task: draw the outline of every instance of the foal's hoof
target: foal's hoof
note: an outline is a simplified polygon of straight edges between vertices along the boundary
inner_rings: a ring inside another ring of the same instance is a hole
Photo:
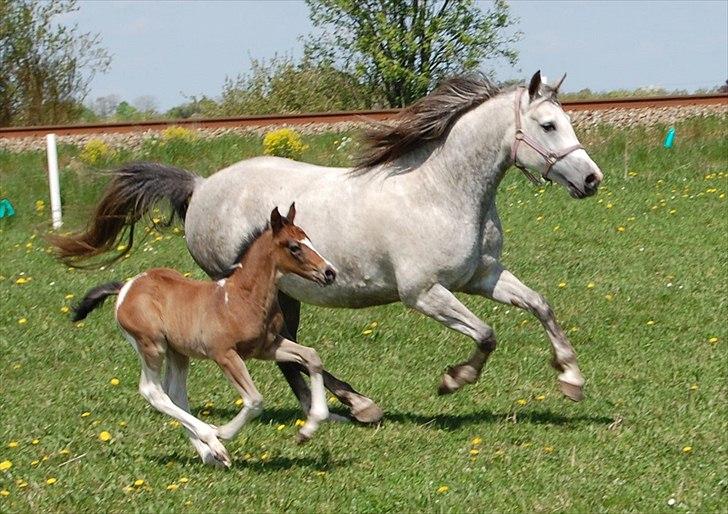
[[[352,409],[351,414],[356,421],[366,424],[373,424],[379,422],[382,418],[384,414],[381,408],[377,404],[370,400],[370,403],[364,407],[359,409]]]
[[[578,402],[584,399],[583,387],[563,381],[559,381],[560,389],[563,394],[567,397],[573,401]]]

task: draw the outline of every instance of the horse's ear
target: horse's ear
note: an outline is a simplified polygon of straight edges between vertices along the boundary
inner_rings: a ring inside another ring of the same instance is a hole
[[[566,77],[566,73],[564,73],[564,74],[561,78],[552,89],[553,89],[554,94],[558,94],[560,88]]]
[[[540,88],[542,82],[540,69],[531,78],[528,90],[529,94],[529,97],[531,101],[538,96]]]
[[[288,221],[292,224],[293,224],[296,213],[295,202],[294,202],[290,205],[288,213],[286,217]]]
[[[271,213],[270,222],[271,228],[274,235],[278,233],[283,227],[284,222],[282,217],[277,207],[275,207]]]

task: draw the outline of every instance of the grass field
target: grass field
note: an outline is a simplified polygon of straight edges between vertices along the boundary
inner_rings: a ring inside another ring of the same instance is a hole
[[[435,390],[444,369],[470,355],[470,341],[399,305],[357,311],[304,308],[301,341],[318,349],[327,367],[376,400],[387,412],[380,427],[327,423],[306,447],[294,444],[295,422],[302,414],[273,364],[251,362],[251,373],[266,400],[266,413],[227,445],[235,463],[228,472],[203,467],[179,426],[152,410],[137,392],[138,358],[116,330],[109,304],[78,326],[68,322],[67,308],[94,284],[129,277],[150,266],[172,266],[202,278],[185,249],[181,230],[153,233],[128,258],[108,269],[92,272],[69,270],[49,256],[41,239],[50,218],[43,154],[0,154],[0,195],[13,201],[18,215],[0,222],[0,512],[148,512],[289,511],[610,512],[725,511],[728,504],[727,324],[728,314],[728,141],[725,118],[679,123],[673,150],[660,147],[665,128],[593,131],[580,137],[607,176],[598,197],[576,202],[561,187],[534,188],[515,170],[504,180],[498,199],[506,233],[505,262],[521,279],[548,297],[576,348],[587,383],[586,400],[576,405],[558,395],[546,335],[532,316],[479,298],[465,298],[466,304],[496,328],[500,345],[479,382],[450,397],[438,397]],[[207,174],[225,165],[260,152],[260,140],[228,137],[219,140],[150,146],[140,153],[119,152],[98,166],[108,168],[132,158],[156,159]],[[99,172],[81,163],[76,148],[60,148],[66,228],[80,227],[106,180]],[[194,413],[213,423],[224,422],[237,412],[236,396],[215,366],[202,362],[191,367],[190,392]],[[345,164],[348,150],[337,150],[338,135],[309,137],[304,161]]]

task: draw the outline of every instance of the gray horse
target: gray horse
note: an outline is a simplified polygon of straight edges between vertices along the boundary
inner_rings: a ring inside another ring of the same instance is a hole
[[[514,164],[533,179],[532,171],[565,187],[575,199],[594,195],[604,175],[579,143],[569,120],[557,99],[559,85],[547,86],[537,71],[528,86],[501,91],[482,77],[457,77],[403,111],[389,123],[376,126],[367,133],[363,155],[355,168],[328,168],[275,157],[260,157],[241,161],[204,179],[186,171],[154,164],[133,164],[117,171],[86,231],[72,236],[51,238],[63,259],[76,261],[113,249],[135,221],[139,220],[159,200],[168,199],[184,222],[188,248],[196,262],[213,278],[228,276],[241,248],[264,226],[272,207],[297,202],[300,223],[340,272],[335,284],[324,289],[292,276],[280,280],[281,300],[288,338],[296,339],[301,302],[330,307],[358,308],[398,301],[475,340],[475,349],[468,360],[447,369],[438,391],[444,395],[476,381],[496,344],[495,331],[458,300],[453,291],[479,295],[532,312],[543,325],[553,348],[553,360],[562,392],[574,401],[581,400],[584,381],[573,349],[543,296],[526,286],[500,263],[503,236],[495,201],[496,191],[507,170]],[[326,372],[325,385],[363,422],[377,421],[383,415],[377,404]],[[305,410],[310,404],[310,392],[298,366],[284,363],[280,367]],[[187,370],[173,370],[171,382]]]

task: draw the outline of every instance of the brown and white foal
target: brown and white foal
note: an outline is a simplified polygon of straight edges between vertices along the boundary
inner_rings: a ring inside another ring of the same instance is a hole
[[[299,363],[307,367],[311,380],[312,401],[308,417],[298,435],[299,443],[308,440],[328,414],[321,372],[322,363],[316,351],[280,336],[283,318],[277,299],[277,281],[284,274],[293,273],[324,286],[333,283],[336,273],[331,264],[315,251],[303,230],[293,224],[296,204],[292,204],[286,218],[282,217],[277,208],[272,211],[269,226],[248,246],[229,278],[213,282],[190,280],[170,268],[151,269],[126,282],[105,284],[90,290],[74,311],[74,321],[83,319],[109,296],[118,294],[116,317],[119,326],[140,357],[142,368],[139,392],[154,408],[177,419],[186,429],[191,441],[205,463],[230,467],[231,462],[228,453],[218,438],[231,439],[247,421],[262,412],[262,398],[252,381],[243,360],[251,358]],[[220,427],[211,426],[190,414],[186,388],[186,376],[190,357],[211,359],[217,363],[233,386],[242,396],[245,406],[230,422]],[[163,385],[160,373],[166,356],[167,371]]]

